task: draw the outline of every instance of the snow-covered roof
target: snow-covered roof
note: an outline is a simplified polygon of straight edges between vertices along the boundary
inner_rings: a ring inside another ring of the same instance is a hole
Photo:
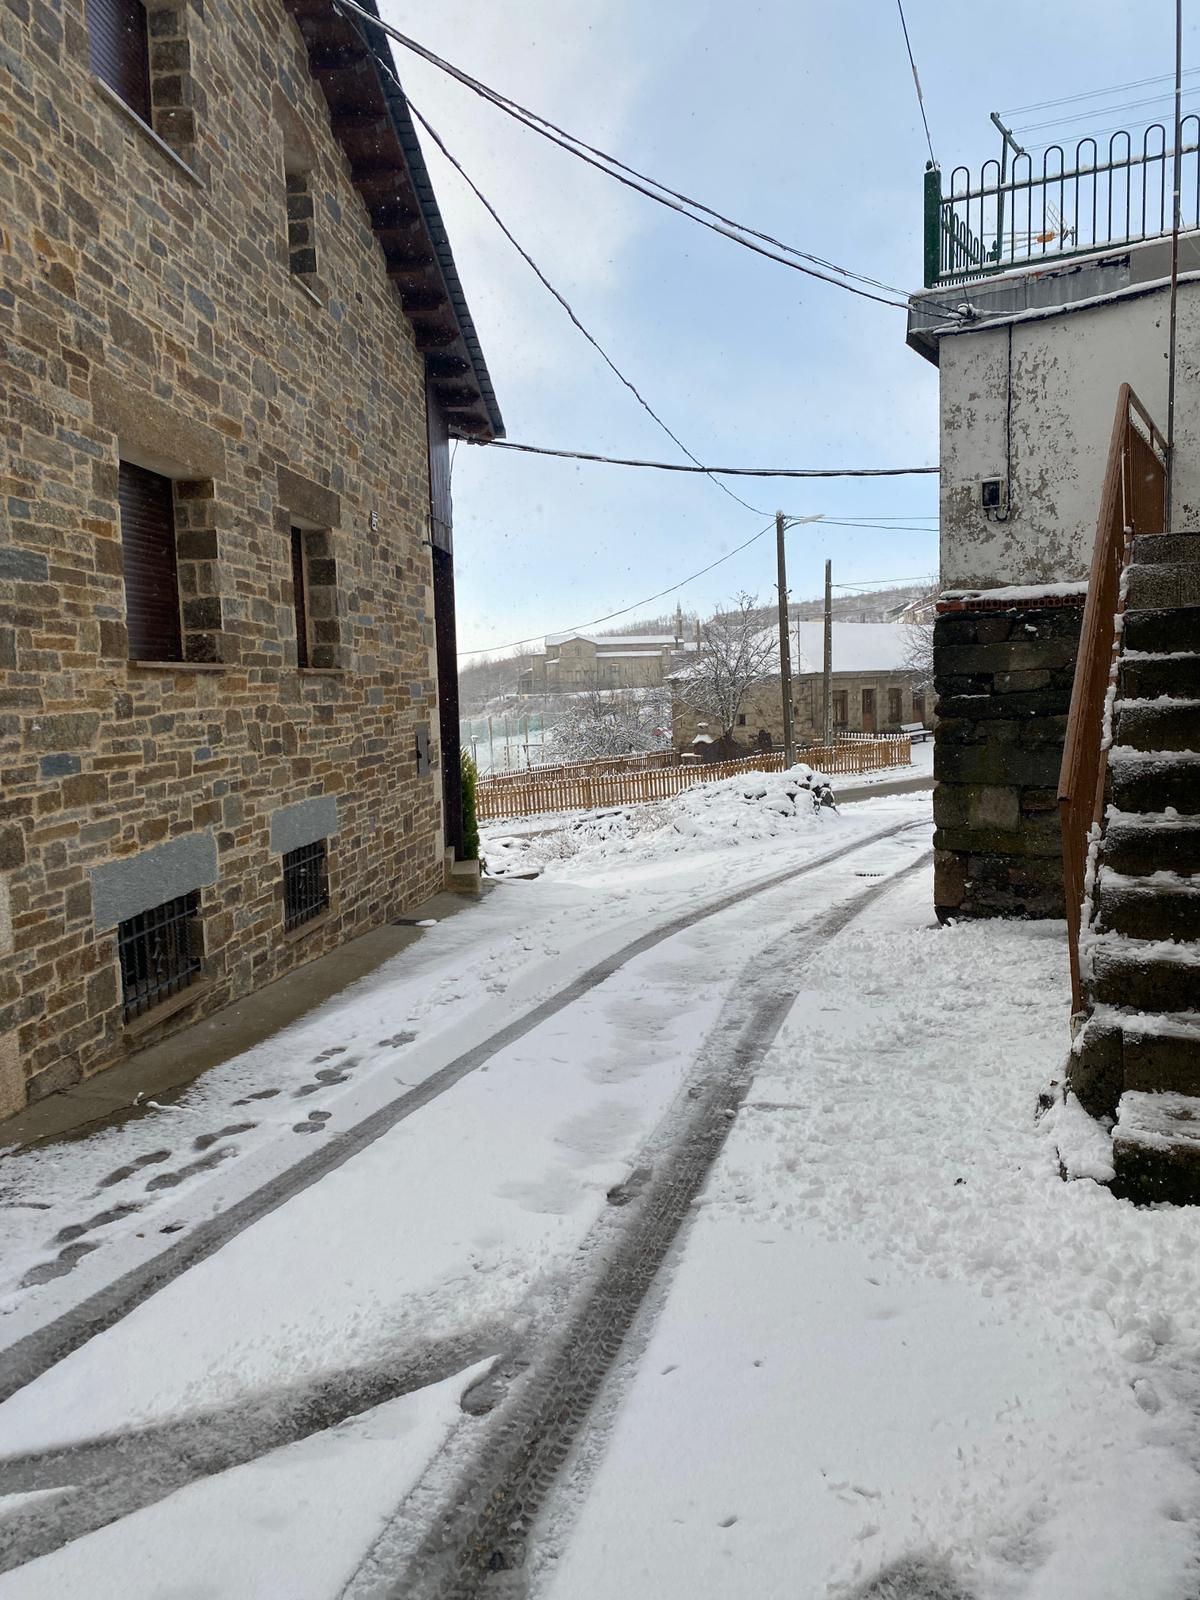
[[[832,625],[832,669],[833,673],[898,673],[912,670],[905,660],[913,641],[912,625],[904,622],[858,623],[835,621]],[[823,671],[824,623],[818,620],[791,623],[791,662],[793,677]],[[761,636],[770,648],[768,671],[778,672],[778,632],[774,627],[762,630]],[[671,676],[685,679],[701,669],[697,662],[688,662]]]

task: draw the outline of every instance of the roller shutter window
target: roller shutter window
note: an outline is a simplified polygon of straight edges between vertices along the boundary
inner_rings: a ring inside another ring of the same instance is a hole
[[[170,479],[123,461],[119,469],[119,496],[129,650],[131,660],[170,661],[182,659],[180,614],[173,507],[173,487]]]
[[[147,124],[151,119],[151,100],[147,18],[142,0],[87,0],[86,11],[90,42],[91,69]]]
[[[308,612],[308,578],[302,529],[291,527],[291,554],[297,657],[297,667],[306,668],[311,665],[309,643]]]

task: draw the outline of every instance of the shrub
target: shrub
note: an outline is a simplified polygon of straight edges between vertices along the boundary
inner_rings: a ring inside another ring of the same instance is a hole
[[[480,841],[477,817],[477,787],[478,773],[476,764],[469,752],[464,749],[461,754],[462,790],[463,853],[465,860],[478,860]]]

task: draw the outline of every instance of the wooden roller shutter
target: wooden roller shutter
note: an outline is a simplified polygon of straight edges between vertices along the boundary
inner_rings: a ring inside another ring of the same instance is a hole
[[[90,41],[91,66],[96,75],[119,95],[126,104],[148,123],[151,118],[151,100],[147,20],[142,0],[87,0],[86,12]]]
[[[173,508],[173,487],[170,479],[123,461],[119,470],[119,496],[130,659],[171,661],[182,659],[180,615]]]
[[[297,666],[304,669],[310,665],[307,592],[308,581],[302,530],[293,526],[291,530],[291,555],[297,654]]]

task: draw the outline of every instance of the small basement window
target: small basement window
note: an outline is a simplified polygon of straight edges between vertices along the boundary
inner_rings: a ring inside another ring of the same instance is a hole
[[[327,858],[327,841],[322,839],[283,854],[285,931],[290,932],[316,917],[329,906]]]
[[[202,968],[202,936],[199,917],[200,897],[198,889],[143,912],[119,924],[118,941],[125,1022],[135,1019],[190,986]]]

